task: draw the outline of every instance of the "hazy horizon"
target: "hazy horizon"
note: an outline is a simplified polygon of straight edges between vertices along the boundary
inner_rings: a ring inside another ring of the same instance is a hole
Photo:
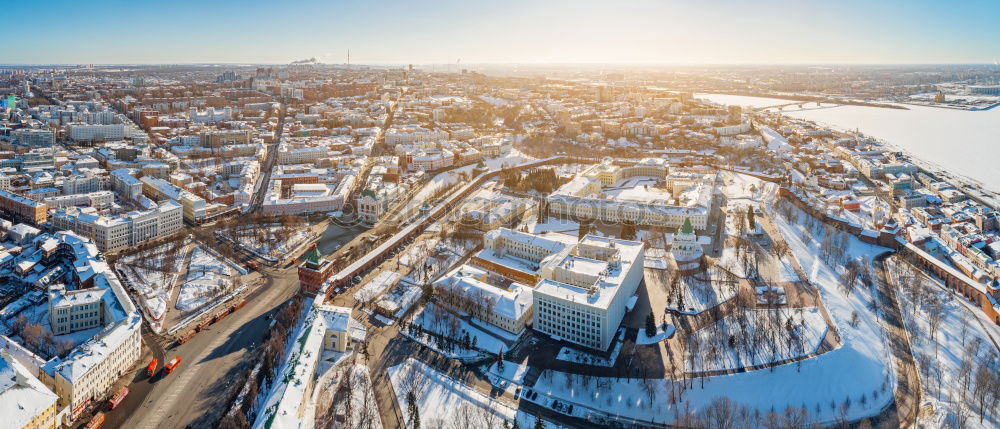
[[[973,0],[945,5],[928,2],[887,1],[874,4],[857,1],[810,4],[786,1],[751,3],[733,1],[693,2],[639,0],[620,4],[590,1],[554,1],[466,2],[446,0],[429,3],[300,0],[280,4],[255,0],[211,3],[182,0],[167,4],[114,1],[78,2],[55,0],[43,9],[27,3],[11,4],[6,11],[19,18],[7,23],[8,31],[25,39],[6,49],[5,63],[27,65],[120,64],[281,64],[312,57],[326,64],[345,63],[350,48],[352,64],[386,65],[415,64],[561,64],[670,65],[815,65],[993,64],[1000,58],[1000,32],[991,31],[1000,4]]]

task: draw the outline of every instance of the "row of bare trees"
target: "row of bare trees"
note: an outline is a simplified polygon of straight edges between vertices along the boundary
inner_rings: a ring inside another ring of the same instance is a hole
[[[315,422],[315,427],[323,429],[343,428],[348,429],[373,429],[382,427],[371,380],[365,367],[359,364],[345,369],[338,383],[333,388],[322,390],[317,400],[317,408]]]
[[[716,323],[708,326],[688,337],[687,348],[688,368],[704,370],[713,370],[707,362],[722,362],[732,360],[730,365],[723,364],[719,368],[734,367],[748,367],[782,360],[803,355],[812,344],[805,344],[807,327],[802,308],[783,310],[755,311],[749,310],[737,311],[727,317],[729,324]]]
[[[886,263],[888,274],[898,284],[908,315],[904,325],[909,336],[918,370],[928,393],[937,397],[942,401],[954,403],[954,426],[960,428],[969,427],[974,411],[981,425],[988,416],[995,421],[1000,415],[1000,372],[997,349],[977,335],[970,335],[970,325],[974,323],[967,310],[955,301],[955,295],[934,285],[918,268],[899,259],[892,258]],[[958,344],[951,344],[944,354],[939,353],[943,340],[940,334],[943,327],[950,326],[958,329]],[[947,364],[948,355],[958,357],[957,375],[951,373],[954,367]],[[958,383],[944,383],[946,378],[951,378]]]
[[[257,348],[257,354],[256,359],[260,359],[260,368],[251,378],[249,369],[238,376],[237,381],[234,385],[243,387],[246,392],[241,398],[238,390],[232,393],[231,406],[239,408],[239,412],[227,413],[219,422],[218,427],[222,429],[240,429],[249,427],[257,412],[260,391],[268,391],[275,381],[281,378],[276,372],[281,358],[290,339],[288,333],[292,332],[298,320],[304,305],[302,295],[297,294],[280,309],[275,316],[275,324],[273,328],[267,331],[268,335],[261,347]]]

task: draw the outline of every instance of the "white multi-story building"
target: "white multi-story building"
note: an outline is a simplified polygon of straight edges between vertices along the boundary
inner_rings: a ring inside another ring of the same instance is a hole
[[[422,170],[429,171],[436,170],[452,166],[455,159],[454,155],[451,151],[444,149],[438,149],[421,149],[410,153],[406,155],[409,170]]]
[[[328,150],[326,146],[312,146],[314,147],[294,148],[280,148],[277,154],[277,163],[282,165],[295,164],[312,163],[316,160],[327,156]]]
[[[130,136],[124,123],[110,124],[98,124],[76,123],[67,124],[68,135],[72,140],[80,142],[120,140]]]
[[[398,144],[403,144],[423,141],[432,142],[439,142],[447,140],[450,136],[447,132],[439,129],[433,130],[428,129],[415,125],[405,125],[403,126],[391,128],[387,130],[384,137],[385,143],[389,146],[394,146]]]
[[[62,182],[62,190],[63,194],[73,194],[90,193],[98,191],[102,189],[102,181],[99,176],[89,173],[83,173],[65,177]]]
[[[136,200],[142,195],[143,191],[142,181],[134,177],[129,169],[115,169],[110,175],[112,190],[124,199]]]
[[[714,128],[717,135],[722,136],[730,136],[739,134],[749,132],[751,128],[750,122],[742,122],[741,124],[718,127]]]
[[[15,144],[27,147],[41,147],[50,146],[55,143],[55,139],[53,131],[47,128],[43,129],[35,128],[23,128],[12,131],[12,139]]]
[[[55,196],[44,198],[43,202],[48,205],[50,209],[56,209],[75,206],[87,206],[97,208],[105,208],[111,206],[114,202],[114,194],[110,191],[97,191],[95,192]]]
[[[565,242],[503,228],[488,232],[484,237],[484,248],[469,263],[512,280],[534,286],[532,293],[532,305],[524,310],[534,312],[533,328],[554,338],[597,349],[606,350],[613,340],[627,307],[627,302],[643,279],[644,246],[642,242],[612,239],[588,235],[578,242]],[[487,282],[487,276],[470,271],[473,280],[467,280],[461,275],[462,288],[485,287],[474,281]],[[507,324],[502,314],[494,318]],[[476,316],[486,320],[494,320],[489,316]],[[451,283],[460,282],[454,278]]]
[[[217,110],[211,106],[204,111],[200,111],[195,107],[189,107],[188,120],[195,123],[219,122],[224,121],[228,121],[232,119],[232,107],[226,107],[221,110]]]
[[[342,179],[331,192],[329,185],[323,184],[301,184],[293,185],[291,198],[282,198],[282,180],[271,180],[270,187],[266,194],[261,208],[263,214],[269,216],[292,215],[333,212],[341,209],[354,186],[356,176],[348,175]]]
[[[665,181],[669,192],[644,186],[626,191],[618,188],[614,195],[603,192],[602,184],[616,185],[621,176],[616,167],[603,163],[565,184],[547,198],[549,213],[558,216],[615,223],[629,222],[639,225],[678,227],[688,218],[696,229],[705,230],[713,203],[716,178],[716,174],[693,174],[680,172],[666,176]],[[661,171],[659,167],[652,166],[627,168],[648,169],[652,171]]]
[[[159,178],[145,176],[140,179],[142,183],[143,192],[146,196],[155,201],[173,200],[181,204],[183,208],[184,219],[190,222],[199,222],[207,216],[207,205],[204,199],[171,183]]]
[[[529,286],[515,282],[504,288],[487,283],[489,274],[485,270],[466,264],[457,268],[434,283],[437,295],[440,301],[451,306],[459,311],[467,313],[478,319],[519,336],[530,320],[532,312],[532,290]]]
[[[157,238],[170,235],[181,230],[183,222],[183,207],[175,201],[170,200],[160,203],[155,209],[132,212],[116,217],[101,216],[87,210],[68,209],[57,213],[51,219],[55,228],[73,231],[82,236],[91,239],[102,252],[115,252]]]
[[[643,279],[644,243],[588,235],[567,254],[562,254],[542,268],[543,279],[535,287],[533,294],[533,329],[557,339],[600,350],[607,350],[614,340],[617,330],[626,311],[628,302]]]

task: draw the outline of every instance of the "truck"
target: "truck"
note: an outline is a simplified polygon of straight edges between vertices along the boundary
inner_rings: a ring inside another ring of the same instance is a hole
[[[177,339],[177,345],[181,345],[188,341],[192,338],[197,334],[197,331],[193,330],[191,330]]]
[[[180,364],[181,360],[180,356],[176,356],[164,366],[164,370],[167,375],[171,374],[176,367]]]
[[[258,270],[258,266],[255,262],[251,261],[247,261],[246,264],[247,268],[251,270],[256,271]]]
[[[109,408],[112,410],[116,408],[121,402],[130,392],[127,386],[118,390],[109,401]]]
[[[105,416],[103,412],[99,412],[82,428],[87,429],[96,429],[100,428],[104,421],[105,420]]]
[[[148,377],[152,377],[155,373],[156,368],[158,363],[158,359],[154,357],[150,362],[148,366],[147,367],[147,375]]]

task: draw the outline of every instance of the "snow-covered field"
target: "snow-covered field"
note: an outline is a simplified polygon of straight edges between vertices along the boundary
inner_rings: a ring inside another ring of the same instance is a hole
[[[345,369],[345,377],[339,383],[348,383],[345,389],[350,391],[350,404],[349,408],[346,400],[338,400],[331,405],[335,408],[335,415],[344,418],[349,414],[345,425],[339,427],[354,429],[382,429],[381,419],[379,415],[373,385],[367,367],[362,364],[354,364]]]
[[[745,200],[759,202],[763,202],[771,200],[776,195],[778,187],[777,184],[764,181],[748,175],[726,171],[721,172],[723,182],[722,191],[730,201],[737,200]]]
[[[717,262],[718,266],[732,273],[741,278],[745,278],[747,275],[742,264],[740,262],[738,256],[738,250],[734,247],[724,247],[721,255]]]
[[[795,308],[744,310],[728,315],[720,321],[699,330],[688,337],[686,359],[689,364],[685,369],[688,373],[746,368],[794,358],[816,352],[826,334],[828,328],[818,308]]]
[[[192,250],[185,283],[181,287],[175,306],[178,310],[187,311],[193,311],[205,305],[225,291],[231,283],[230,276],[234,275],[234,270],[225,262],[200,247],[196,247]]]

